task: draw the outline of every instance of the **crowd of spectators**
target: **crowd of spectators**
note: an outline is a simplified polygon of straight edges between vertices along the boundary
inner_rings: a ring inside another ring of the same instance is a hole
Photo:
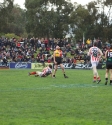
[[[50,63],[53,62],[53,55],[52,55],[54,50],[55,50],[56,45],[59,45],[61,48],[63,52],[63,62],[66,63],[77,63],[78,60],[82,60],[84,63],[89,61],[89,59],[87,56],[87,52],[90,46],[91,48],[92,44],[94,41],[90,40],[90,41],[89,45],[88,43],[83,44],[83,43],[80,39],[75,45],[74,42],[71,38],[71,40],[67,39],[62,39],[48,38],[50,39],[44,38],[34,38],[34,37],[29,39],[27,38],[22,38],[19,40],[18,40],[14,38],[10,39],[6,38],[0,38],[0,62],[6,65],[7,67],[8,62],[25,62],[42,63],[46,62]],[[103,50],[102,51],[104,54],[106,50],[110,44],[108,42],[104,44],[102,44],[101,40],[98,39],[98,47]]]

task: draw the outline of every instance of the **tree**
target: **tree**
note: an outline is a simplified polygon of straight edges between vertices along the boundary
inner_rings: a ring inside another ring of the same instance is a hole
[[[101,11],[99,11],[99,16],[98,20],[99,24],[99,33],[98,31],[99,36],[103,39],[101,40],[112,39],[110,38],[109,38],[108,34],[109,34],[111,22],[110,21],[110,14],[112,1],[108,0],[97,0],[97,5],[100,5],[96,8],[99,8],[97,9]],[[108,8],[108,12],[105,12],[105,10],[107,10]]]
[[[23,36],[21,35],[25,32],[26,18],[26,10],[21,9],[18,5],[14,5],[14,6],[11,12],[12,18],[12,22],[10,22],[8,32],[10,33],[14,33],[19,36]]]
[[[73,31],[73,34],[75,34],[76,39],[80,39],[83,35],[83,33],[87,33],[88,28],[91,24],[91,21],[90,16],[88,10],[83,7],[82,5],[77,5],[77,3],[74,7],[74,11],[72,12],[70,17],[71,25],[69,26],[73,29],[72,33]]]
[[[62,38],[66,33],[67,31],[68,33],[69,25],[68,27],[69,21],[69,15],[71,12],[73,8],[71,3],[67,2],[64,0],[40,0],[36,1],[32,0],[26,0],[25,5],[27,9],[27,23],[26,27],[28,32],[38,36],[43,37],[47,36],[47,37],[51,36],[54,37],[58,37]]]
[[[7,33],[8,31],[7,30],[9,26],[9,24],[12,20],[12,18],[10,17],[12,17],[11,13],[13,6],[13,0],[4,0],[3,3],[0,3],[0,32]]]

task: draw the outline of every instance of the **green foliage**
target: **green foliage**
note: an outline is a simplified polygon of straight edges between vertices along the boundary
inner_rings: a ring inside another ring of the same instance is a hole
[[[21,36],[25,31],[26,17],[26,11],[22,9],[16,5],[15,5],[12,10],[13,20],[12,24],[11,22],[10,25],[10,32],[12,32],[16,34],[17,35]]]
[[[36,36],[38,36],[45,37],[45,36],[49,37],[64,38],[62,37],[66,34],[63,32],[68,32],[69,28],[68,26],[69,22],[69,15],[70,13],[73,9],[72,4],[65,2],[67,1],[61,0],[62,1],[58,0],[56,1],[42,0],[41,2],[39,1],[32,1],[26,0],[25,4],[27,9],[27,19],[28,21],[26,25],[27,32],[32,33]],[[51,10],[49,10],[49,6],[51,6]]]
[[[83,6],[80,4],[75,3],[73,4],[68,0],[25,0],[25,4],[26,10],[21,9],[18,5],[14,5],[14,1],[12,0],[3,0],[3,3],[0,3],[0,32],[4,34],[10,33],[14,33],[18,36],[29,37],[27,36],[44,37],[49,37],[62,38],[69,34],[70,34],[71,38],[73,34],[73,37],[74,35],[76,40],[81,39],[83,34],[85,34],[85,39],[89,38],[91,39],[100,37],[105,42],[107,38],[110,41],[112,38],[111,34],[112,28],[111,15],[112,5],[112,1],[110,0],[102,0],[92,1],[87,4],[87,5]],[[104,12],[106,11],[108,7],[108,14]],[[99,7],[95,7],[98,5]],[[101,8],[99,8],[100,6],[101,4]]]
[[[25,10],[23,10],[17,5],[13,5],[13,0],[4,0],[3,3],[0,4],[1,5],[0,8],[0,32],[3,32],[4,34],[9,33],[15,33],[17,35],[21,36],[25,31],[25,26],[26,20],[25,22],[26,17],[25,19],[25,12],[26,14]]]
[[[0,88],[0,124],[3,125],[59,125],[112,125],[111,113],[112,115],[112,106],[111,93],[112,89],[110,85],[104,86],[104,80],[105,70],[98,70],[102,80],[101,84],[92,83],[92,70],[66,70],[66,74],[70,77],[67,79],[64,78],[61,70],[57,70],[56,79],[54,79],[49,76],[47,78],[43,78],[31,76],[27,76],[27,72],[35,71],[33,70],[19,70],[0,70],[1,81]]]
[[[107,39],[111,40],[110,36],[111,20],[110,13],[111,15],[111,0],[109,1],[103,0],[105,1],[100,0],[94,1],[89,3],[85,6],[80,5],[76,3],[75,4],[71,4],[69,0],[68,1],[60,0],[53,1],[53,0],[41,0],[36,1],[32,0],[26,0],[25,4],[27,9],[27,21],[26,28],[28,33],[32,33],[36,36],[45,37],[45,36],[50,37],[54,37],[58,38],[59,37],[61,38],[67,36],[65,35],[71,33],[75,34],[75,39],[77,40],[82,38],[82,34],[84,33],[85,35],[85,39],[89,38],[91,39],[100,37],[103,41],[104,39],[105,38],[109,38]],[[110,7],[109,8],[108,15],[105,13],[104,12],[106,6]],[[102,6],[101,11],[103,12],[99,12],[99,8],[96,8],[96,5],[98,5],[101,4]],[[48,9],[51,8],[51,10]]]
[[[9,38],[14,38],[19,39],[20,37],[12,33],[9,33],[4,35],[5,37],[11,39]]]
[[[12,16],[11,13],[13,6],[13,0],[4,0],[3,3],[0,3],[0,32],[2,32],[7,33],[7,31],[9,24],[12,20]]]
[[[0,33],[0,37],[4,36],[4,33]]]

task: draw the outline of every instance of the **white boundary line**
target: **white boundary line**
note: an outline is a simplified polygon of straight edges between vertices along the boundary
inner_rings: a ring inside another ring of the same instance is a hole
[[[102,87],[103,85],[98,86],[100,85],[98,84],[99,85],[95,84],[97,85],[89,84],[59,84],[61,85],[57,84],[53,84],[53,85],[46,86],[44,87],[30,88],[19,88],[5,89],[0,89],[0,92],[4,92],[17,91],[32,91],[36,90],[34,91],[39,90],[47,90],[55,88],[69,89],[76,88],[93,88]]]

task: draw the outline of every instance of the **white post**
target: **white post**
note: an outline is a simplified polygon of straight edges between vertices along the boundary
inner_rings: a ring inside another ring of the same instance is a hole
[[[83,44],[85,43],[84,40],[85,42],[85,37],[83,32]]]

